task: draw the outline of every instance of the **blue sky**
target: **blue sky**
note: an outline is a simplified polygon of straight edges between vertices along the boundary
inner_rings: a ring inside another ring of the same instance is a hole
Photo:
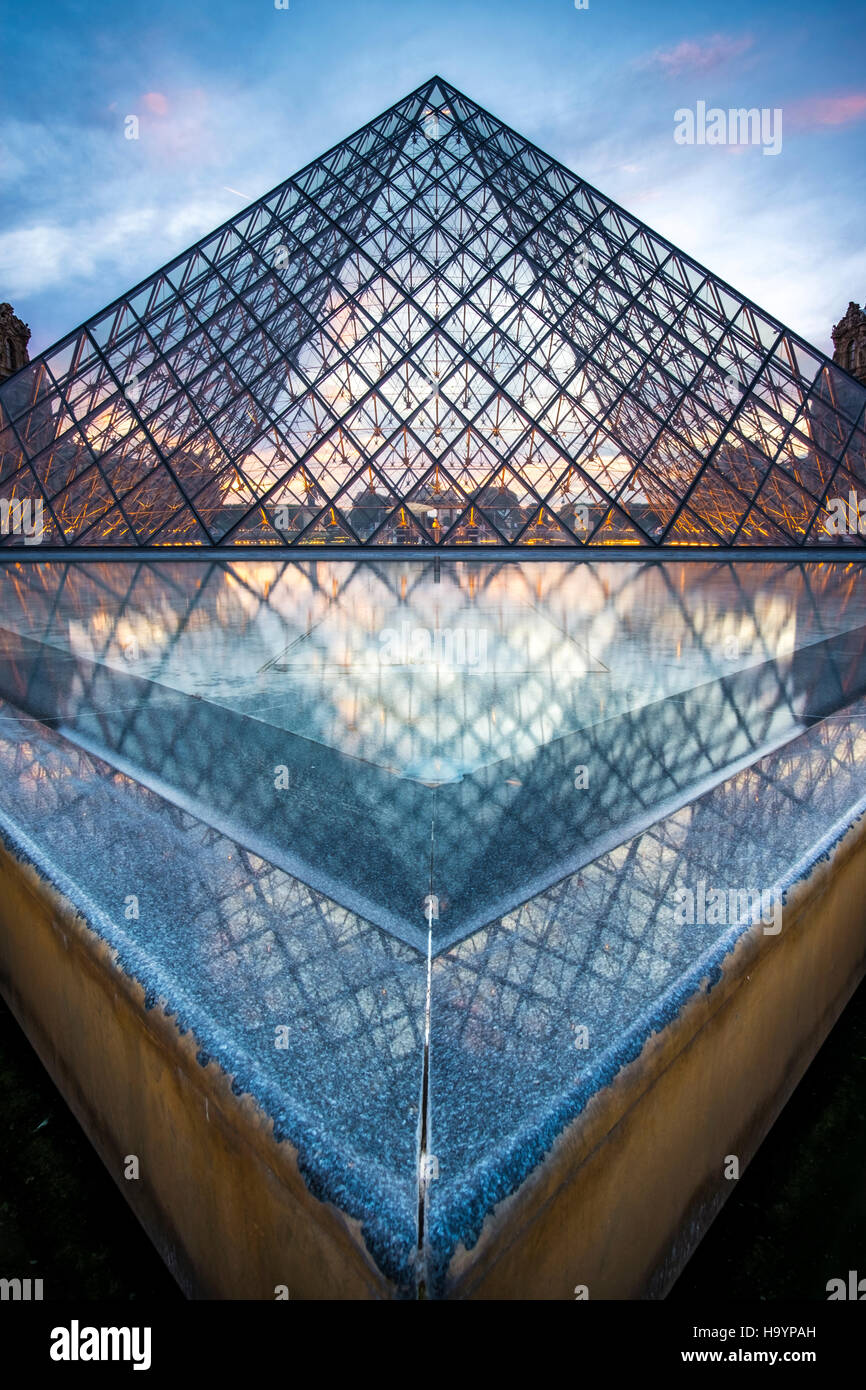
[[[32,327],[31,353],[38,352],[321,152],[437,72],[824,350],[831,351],[830,329],[852,299],[866,299],[866,239],[863,232],[866,133],[865,8],[862,3],[729,2],[704,4],[595,0],[578,12],[572,0],[290,0],[286,11],[269,0],[81,0],[6,10],[0,105],[0,293]],[[701,101],[712,107],[781,108],[784,141],[777,157],[749,145],[678,145],[673,113]],[[140,139],[124,138],[126,116],[138,115]]]

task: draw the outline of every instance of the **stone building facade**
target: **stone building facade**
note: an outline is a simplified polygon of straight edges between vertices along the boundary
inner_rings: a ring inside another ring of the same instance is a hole
[[[0,381],[4,380],[29,362],[27,345],[31,335],[29,327],[13,313],[12,306],[6,301],[0,304]]]
[[[833,360],[866,385],[866,315],[857,303],[850,302],[845,315],[832,330],[834,349]]]

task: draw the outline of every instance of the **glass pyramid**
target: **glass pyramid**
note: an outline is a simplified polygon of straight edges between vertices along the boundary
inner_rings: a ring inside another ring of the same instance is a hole
[[[3,547],[426,546],[863,546],[856,499],[866,486],[866,388],[798,337],[438,77],[433,79],[145,281],[0,386],[0,543]]]

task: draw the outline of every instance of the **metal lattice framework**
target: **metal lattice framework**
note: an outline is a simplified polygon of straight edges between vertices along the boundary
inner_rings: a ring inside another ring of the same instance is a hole
[[[28,508],[40,511],[39,541],[56,547],[501,545],[782,547],[865,543],[856,523],[840,536],[836,504],[866,486],[866,388],[790,331],[442,80],[436,77],[161,270],[0,386],[0,546],[24,547]]]

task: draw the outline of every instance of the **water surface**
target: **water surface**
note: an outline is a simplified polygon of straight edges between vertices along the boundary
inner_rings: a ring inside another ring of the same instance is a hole
[[[425,947],[428,921],[437,952],[517,905],[866,691],[866,579],[856,565],[805,563],[483,561],[435,560],[27,563],[0,567],[0,696],[410,944]]]

